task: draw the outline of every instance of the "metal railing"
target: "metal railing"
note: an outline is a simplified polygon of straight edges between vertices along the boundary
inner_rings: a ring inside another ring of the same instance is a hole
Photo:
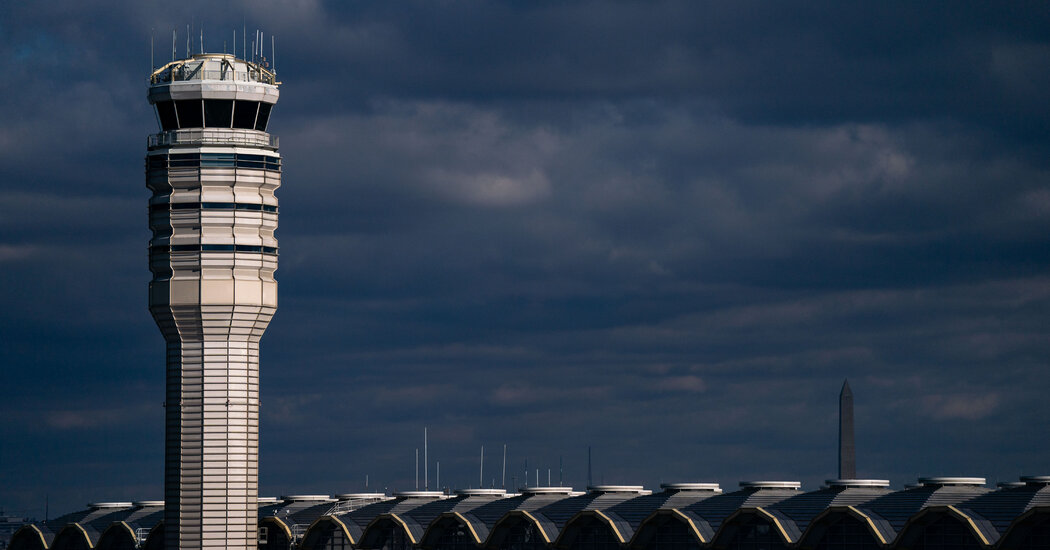
[[[144,544],[149,535],[150,529],[146,528],[137,528],[135,532],[136,539],[137,539],[140,545]]]
[[[241,129],[209,128],[202,129],[172,130],[148,136],[148,148],[165,147],[179,145],[217,144],[222,145],[241,145],[273,149],[279,149],[279,137],[260,131]]]
[[[234,65],[227,60],[223,60],[221,69],[204,70],[205,61],[197,62],[191,61],[174,61],[155,71],[150,75],[150,84],[156,84],[166,82],[205,80],[213,80],[239,82],[256,82],[274,85],[278,84],[274,72],[256,63],[248,61],[237,61],[246,65],[246,70],[239,71],[234,69]]]

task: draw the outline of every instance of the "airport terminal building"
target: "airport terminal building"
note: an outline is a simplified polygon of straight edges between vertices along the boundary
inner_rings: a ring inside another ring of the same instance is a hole
[[[982,478],[931,477],[900,490],[891,490],[885,480],[831,480],[817,490],[803,491],[798,481],[744,481],[729,493],[712,483],[665,484],[656,492],[637,486],[595,486],[582,493],[567,487],[529,487],[512,494],[498,489],[469,489],[447,494],[437,491],[327,495],[300,495],[258,499],[258,550],[465,550],[644,549],[648,550],[721,549],[1050,549],[1050,476],[1034,476],[990,488]],[[162,501],[95,503],[85,510],[21,528],[12,539],[9,550],[127,550],[164,548],[165,526]]]

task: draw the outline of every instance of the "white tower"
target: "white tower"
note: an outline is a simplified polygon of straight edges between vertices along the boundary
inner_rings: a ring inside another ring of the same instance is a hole
[[[155,109],[162,132],[149,136],[146,169],[147,187],[153,192],[148,213],[153,234],[149,250],[151,273],[149,306],[167,344],[165,491],[164,542],[167,549],[231,548],[256,549],[257,534],[259,390],[259,342],[276,308],[277,242],[274,235],[278,219],[275,189],[280,185],[281,167],[276,138],[265,132],[271,109],[279,96],[274,74],[262,65],[226,55],[203,54],[170,63],[151,74],[148,98]]]

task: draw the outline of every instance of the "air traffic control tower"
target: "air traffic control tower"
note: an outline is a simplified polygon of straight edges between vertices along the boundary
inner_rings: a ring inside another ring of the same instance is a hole
[[[262,65],[223,54],[202,54],[169,63],[151,74],[147,100],[154,106],[161,131],[148,137],[146,184],[153,194],[149,202],[151,280],[148,306],[166,341],[165,546],[169,549],[231,548],[256,549],[257,534],[259,391],[259,342],[277,306],[277,241],[278,203],[274,193],[282,180],[277,138],[266,133],[270,113],[279,96],[275,74]]]

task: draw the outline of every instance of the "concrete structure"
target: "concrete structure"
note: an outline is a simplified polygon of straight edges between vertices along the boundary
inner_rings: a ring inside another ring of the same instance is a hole
[[[948,549],[1003,550],[1047,548],[1050,537],[1050,476],[1028,476],[1007,487],[988,489],[983,478],[937,477],[923,478],[912,488],[893,491],[885,480],[828,480],[826,487],[804,492],[797,481],[742,481],[738,490],[724,493],[713,483],[665,484],[658,493],[631,486],[599,486],[580,494],[569,488],[526,488],[516,495],[496,490],[463,490],[451,495],[430,491],[411,491],[393,494],[300,495],[258,500],[258,550],[681,550],[764,549],[775,550],[842,549]],[[87,510],[21,528],[14,536],[9,550],[157,550],[165,529],[154,503],[99,503]]]
[[[152,274],[148,305],[167,343],[164,547],[171,549],[224,548],[252,548],[256,545],[258,480],[259,342],[278,304],[274,274],[277,267],[277,201],[274,192],[280,184],[281,168],[276,139],[265,132],[271,109],[279,97],[275,75],[263,66],[227,55],[203,54],[170,63],[151,74],[148,98],[156,110],[161,132],[149,137],[145,181],[151,192],[149,216],[153,236],[148,249]]]

